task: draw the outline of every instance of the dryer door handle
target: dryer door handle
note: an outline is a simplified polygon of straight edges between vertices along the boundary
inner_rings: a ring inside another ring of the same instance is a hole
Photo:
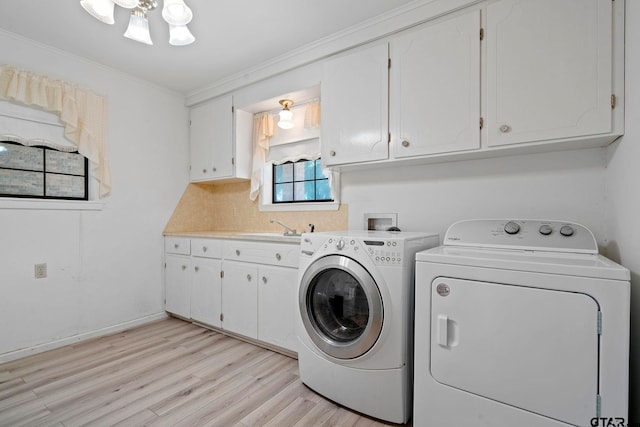
[[[448,346],[448,315],[439,314],[437,317],[437,344],[444,347]]]

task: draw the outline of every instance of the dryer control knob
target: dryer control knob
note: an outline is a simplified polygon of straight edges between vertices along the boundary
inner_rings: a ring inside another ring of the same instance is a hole
[[[344,240],[340,239],[336,244],[336,248],[339,250],[341,250],[345,247],[345,243]]]
[[[511,221],[510,221],[505,224],[504,229],[504,230],[507,234],[512,235],[517,234],[520,230],[520,225],[515,222]]]
[[[563,236],[568,237],[573,235],[574,233],[574,228],[568,225],[565,225],[560,228],[560,234]]]
[[[545,225],[541,225],[539,229],[539,233],[546,236],[546,235],[550,235],[552,232],[552,227],[548,225],[544,224]]]

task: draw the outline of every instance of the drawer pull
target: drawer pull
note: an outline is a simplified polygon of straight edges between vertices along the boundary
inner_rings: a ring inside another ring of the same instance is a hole
[[[203,168],[202,173],[206,173],[207,171],[208,170],[204,169]]]
[[[178,249],[179,245],[178,243],[175,243],[174,246],[175,249]]]
[[[195,266],[195,272],[198,272],[199,271],[199,267],[197,266]]]
[[[182,269],[183,271],[186,270],[187,266],[186,268],[186,265],[182,265]]]
[[[266,284],[268,280],[267,279],[264,275],[262,278],[263,283]]]
[[[252,278],[251,274],[247,274],[247,280],[250,281],[252,280]]]
[[[332,150],[330,152],[330,156],[334,157],[336,156],[336,152]]]
[[[277,260],[280,261],[282,258],[280,254],[279,253],[275,253],[277,254],[275,255]]]
[[[503,133],[509,133],[511,131],[511,127],[509,125],[505,124],[504,124],[500,126],[499,130]]]
[[[209,249],[205,246],[203,246],[202,250],[203,248],[203,252],[207,252],[207,249]]]
[[[403,140],[401,144],[402,146],[406,148],[407,147],[409,147],[410,143],[409,141],[405,140]]]
[[[240,256],[240,250],[236,249],[235,252],[237,256]]]

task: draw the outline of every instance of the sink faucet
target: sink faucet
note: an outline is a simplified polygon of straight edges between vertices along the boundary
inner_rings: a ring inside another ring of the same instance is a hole
[[[270,220],[270,223],[276,223],[283,227],[283,228],[287,230],[284,234],[286,236],[297,236],[299,235],[296,230],[289,227],[280,221],[271,219],[273,220]]]

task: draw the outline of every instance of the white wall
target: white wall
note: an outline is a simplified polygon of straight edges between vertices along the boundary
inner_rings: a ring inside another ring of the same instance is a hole
[[[640,291],[638,287],[640,283],[640,193],[638,187],[640,183],[640,123],[638,119],[640,115],[640,3],[636,1],[626,1],[626,61],[625,72],[626,76],[625,135],[608,149],[609,159],[607,169],[607,184],[606,188],[608,237],[609,255],[632,271],[631,301],[631,327],[630,420],[635,423],[640,423]]]
[[[517,218],[569,220],[581,223],[592,229],[601,246],[605,241],[604,212],[605,149],[590,149],[492,158],[406,167],[376,168],[364,171],[342,173],[342,200],[349,205],[349,227],[359,229],[364,228],[364,213],[398,213],[398,227],[405,231],[437,231],[442,238],[448,226],[457,220],[476,218]]]
[[[121,328],[164,315],[162,271],[162,231],[188,182],[188,113],[182,95],[156,87],[121,73],[56,50],[0,32],[0,62],[73,83],[108,96],[109,107],[108,148],[114,189],[101,211],[0,209],[0,362],[24,355],[35,348],[39,350],[99,332]],[[48,279],[33,279],[34,263],[48,263]],[[141,56],[148,52],[148,47],[141,45]]]

